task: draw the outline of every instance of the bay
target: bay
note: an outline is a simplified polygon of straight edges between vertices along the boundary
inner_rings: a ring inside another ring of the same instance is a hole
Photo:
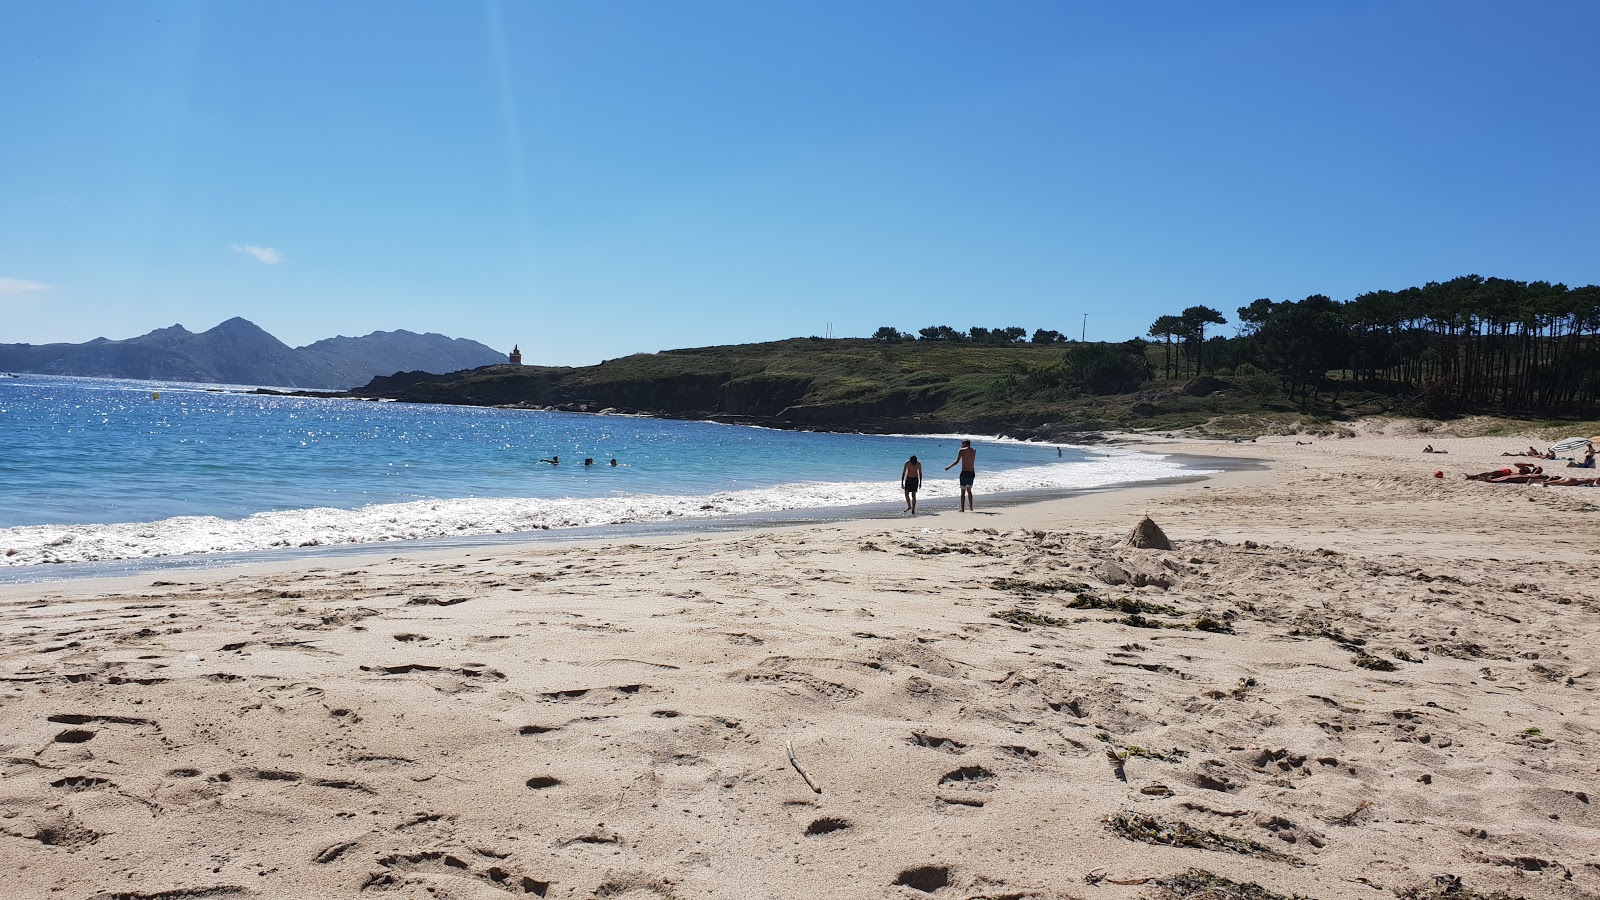
[[[211,385],[25,375],[0,379],[0,566],[256,550],[732,516],[800,509],[903,503],[897,480],[907,456],[918,454],[927,471],[922,503],[955,497],[954,474],[939,471],[956,456],[960,436],[887,436],[817,433],[650,418],[262,395]],[[1143,454],[996,440],[974,440],[979,448],[978,493],[1071,490],[1191,474],[1174,462]]]

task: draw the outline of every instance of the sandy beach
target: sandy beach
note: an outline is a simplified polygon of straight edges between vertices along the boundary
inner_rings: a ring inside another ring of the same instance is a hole
[[[1128,436],[1122,447],[1262,460],[1262,469],[1011,507],[958,515],[951,500],[916,517],[604,542],[329,558],[120,579],[0,586],[0,857],[12,898],[371,897],[488,898],[1168,898],[1600,897],[1600,710],[1600,489],[1469,483],[1532,438],[1462,438],[1374,420],[1349,437],[1275,437],[1240,443]],[[1174,550],[1134,549],[1124,539],[1146,513],[1172,538]]]

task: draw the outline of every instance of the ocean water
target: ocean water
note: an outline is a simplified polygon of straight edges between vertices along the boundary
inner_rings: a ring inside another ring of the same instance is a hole
[[[811,433],[646,418],[259,395],[207,385],[42,376],[5,377],[0,372],[0,567],[259,551],[627,524],[714,519],[805,509],[904,508],[897,478],[907,457],[918,454],[926,470],[918,508],[934,510],[956,502],[955,470],[942,472],[958,450],[959,436],[894,437]],[[1194,474],[1174,462],[1144,454],[974,438],[978,451],[977,494],[1074,490]],[[559,455],[559,467],[539,462]]]

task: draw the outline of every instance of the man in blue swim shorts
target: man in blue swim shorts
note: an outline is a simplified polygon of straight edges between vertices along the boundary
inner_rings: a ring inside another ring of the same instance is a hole
[[[973,501],[972,488],[975,478],[975,457],[976,453],[969,440],[963,440],[956,460],[946,467],[946,471],[959,463],[961,467],[959,483],[960,487],[960,511],[964,512],[975,508]]]

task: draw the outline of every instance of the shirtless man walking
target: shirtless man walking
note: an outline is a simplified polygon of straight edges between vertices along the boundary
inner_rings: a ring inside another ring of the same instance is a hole
[[[923,475],[922,466],[917,457],[913,454],[903,466],[901,482],[906,498],[906,512],[915,515],[917,494]]]
[[[960,511],[975,510],[972,492],[972,488],[975,478],[975,461],[976,451],[971,445],[970,440],[963,440],[956,460],[944,468],[947,471],[959,463],[961,467],[959,483],[960,487]]]

